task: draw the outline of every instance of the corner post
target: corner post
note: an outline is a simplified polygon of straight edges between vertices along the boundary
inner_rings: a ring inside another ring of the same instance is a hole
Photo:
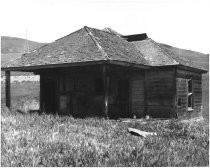
[[[174,99],[173,112],[173,116],[177,119],[178,119],[177,108],[177,65],[174,69],[174,92],[173,90],[174,94]]]
[[[40,94],[39,92],[40,100],[40,112],[43,112],[44,111],[43,106],[43,76],[41,72],[40,74]]]
[[[145,72],[144,77],[144,96],[145,110],[144,114],[145,116],[148,115],[148,81],[147,77],[148,73],[147,70],[143,71]]]
[[[108,116],[108,112],[109,108],[108,110],[109,106],[108,108],[109,100],[109,77],[107,72],[108,70],[108,68],[105,64],[103,67],[103,76],[104,90],[104,111],[106,118],[110,118]]]
[[[11,99],[10,84],[10,71],[5,71],[6,81],[5,82],[6,88],[5,86],[6,100],[6,105],[10,110],[11,104]]]

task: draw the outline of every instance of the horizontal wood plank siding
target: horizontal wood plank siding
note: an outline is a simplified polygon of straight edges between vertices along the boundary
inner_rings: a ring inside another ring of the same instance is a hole
[[[191,118],[200,116],[202,112],[201,110],[202,108],[202,74],[181,69],[178,69],[177,72],[177,99],[180,98],[181,98],[181,106],[177,107],[178,118],[184,119],[187,118]],[[193,102],[193,109],[192,111],[188,111],[188,96],[187,98],[188,90],[188,82],[191,78],[192,82],[192,86]]]
[[[137,118],[144,117],[145,109],[144,92],[144,76],[143,74],[132,78],[131,81],[131,99],[132,113],[136,115]]]
[[[147,76],[147,103],[148,104],[147,109],[147,115],[149,115],[156,118],[170,118],[174,116],[173,111],[175,97],[174,92],[174,86],[175,70],[172,68],[167,68],[163,69],[159,68],[161,69],[155,69],[148,71]]]

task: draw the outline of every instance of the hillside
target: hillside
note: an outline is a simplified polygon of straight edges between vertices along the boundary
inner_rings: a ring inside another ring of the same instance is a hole
[[[160,46],[170,53],[177,55],[180,55],[182,57],[190,60],[195,64],[200,67],[202,67],[207,70],[209,69],[209,56],[208,54],[204,54],[199,52],[189,50],[177,48],[176,47],[172,47],[172,46],[160,43],[159,44]]]
[[[12,53],[22,53],[24,52],[25,40],[25,39],[13,37],[3,36],[1,36],[1,53],[5,54]],[[46,43],[40,43],[28,40],[29,50],[30,51],[31,51],[44,45]]]
[[[21,56],[24,51],[25,41],[25,39],[17,38],[15,37],[1,36],[1,65],[11,60],[13,60]],[[29,50],[30,51],[31,51],[44,45],[46,44],[44,43],[40,43],[28,40]],[[30,75],[31,73],[16,72],[12,72],[11,76],[12,75]],[[4,73],[0,74],[3,75],[4,75]]]

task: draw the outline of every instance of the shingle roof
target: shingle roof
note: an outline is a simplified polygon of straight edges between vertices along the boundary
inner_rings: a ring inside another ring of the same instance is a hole
[[[107,27],[101,30],[106,31],[108,32],[119,36],[121,36],[123,35],[114,30],[110,28]]]
[[[23,55],[19,58],[8,62],[2,66],[3,69],[12,68],[14,67],[21,68],[27,67],[28,68],[36,66],[43,66],[56,64],[57,65],[67,65],[73,63],[78,63],[102,61],[120,61],[133,64],[151,66],[183,65],[195,68],[199,68],[195,65],[192,62],[173,53],[165,49],[153,40],[149,38],[144,39],[139,41],[135,41],[129,42],[121,35],[115,31],[109,28],[105,28],[104,30],[100,30],[88,27],[85,27],[59,39],[55,41],[29,53]]]
[[[199,65],[194,63],[190,58],[190,54],[186,55],[180,54],[179,51],[176,50],[183,50],[181,49],[176,48],[174,47],[170,47],[173,49],[170,49],[166,47],[163,46],[165,45],[158,44],[164,51],[165,52],[169,55],[180,64],[186,66],[192,67],[194,68],[206,70],[205,69],[203,66],[199,66]],[[189,52],[194,53],[198,56],[199,56],[196,52],[192,51]]]
[[[105,60],[122,61],[130,63],[134,63],[144,65],[148,65],[148,63],[141,54],[140,51],[135,48],[136,47],[122,38],[112,33],[91,28],[85,26],[85,27],[77,31],[57,40],[38,49],[30,53],[22,55],[22,57],[15,60],[9,62],[2,66],[3,68],[16,67],[25,67],[43,65],[72,63],[81,62]]]
[[[176,65],[182,65],[198,69],[206,71],[205,68],[201,67],[194,63],[189,59],[185,57],[181,56],[170,50],[163,47],[159,44],[157,43],[153,40],[149,38],[146,39],[141,41],[134,41],[132,42],[140,51],[144,56],[144,58],[148,61],[151,66],[157,66]]]
[[[165,52],[164,52],[162,48],[157,45],[152,39],[148,38],[147,39],[140,41],[134,41],[132,42],[136,47],[144,56],[145,59],[148,60],[150,65],[155,66],[171,65],[175,65],[179,63],[177,62],[172,58]]]

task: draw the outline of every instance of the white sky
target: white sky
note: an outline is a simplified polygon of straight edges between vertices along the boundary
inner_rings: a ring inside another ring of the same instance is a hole
[[[178,47],[206,53],[210,53],[210,0],[126,0],[0,0],[0,31],[2,36],[11,36],[25,38],[25,30],[27,29],[29,41],[30,40],[41,42],[51,42],[81,28],[85,25],[91,27],[101,29],[105,27],[109,27],[124,35],[133,34],[147,33],[149,37],[156,41]]]

